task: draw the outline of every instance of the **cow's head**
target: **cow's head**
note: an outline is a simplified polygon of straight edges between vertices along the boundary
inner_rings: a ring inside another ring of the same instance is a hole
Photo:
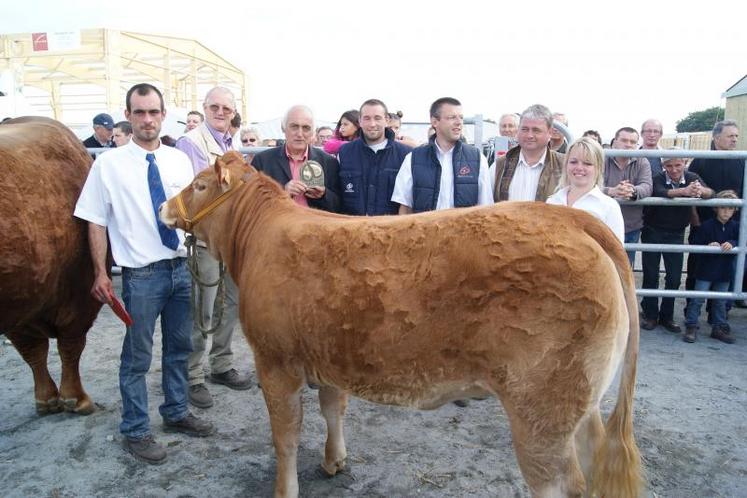
[[[206,169],[195,177],[191,184],[174,197],[165,202],[160,206],[159,215],[162,222],[170,228],[178,228],[194,234],[198,239],[209,242],[213,215],[222,214],[225,210],[218,209],[236,192],[246,175],[257,170],[246,164],[240,153],[233,151],[228,151],[224,156],[217,158],[214,167]]]

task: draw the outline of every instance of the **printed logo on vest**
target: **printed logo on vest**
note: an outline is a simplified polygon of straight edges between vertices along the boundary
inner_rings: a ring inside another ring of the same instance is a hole
[[[458,172],[459,177],[460,176],[468,176],[471,172],[471,168],[468,166],[470,165],[462,165]]]
[[[355,192],[352,183],[347,183],[345,187],[345,193],[353,193]]]

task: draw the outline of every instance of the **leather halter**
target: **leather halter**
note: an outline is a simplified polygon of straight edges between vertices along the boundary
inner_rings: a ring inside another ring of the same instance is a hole
[[[185,222],[185,232],[191,232],[193,227],[203,218],[215,210],[231,196],[238,191],[239,184],[236,185],[224,192],[212,201],[191,218],[189,218],[182,196],[183,191],[176,195],[174,199],[176,203],[177,211],[178,216]],[[245,184],[252,174],[248,172],[242,176],[241,181]]]

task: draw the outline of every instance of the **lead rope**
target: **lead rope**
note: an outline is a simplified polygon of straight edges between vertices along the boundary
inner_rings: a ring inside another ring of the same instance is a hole
[[[225,288],[224,283],[225,267],[222,261],[219,262],[219,278],[213,282],[205,282],[200,278],[196,250],[196,245],[197,239],[191,234],[185,238],[185,246],[187,250],[187,262],[188,268],[192,276],[191,295],[191,307],[195,322],[203,337],[206,339],[208,334],[212,334],[221,324],[223,316],[225,300]],[[208,327],[204,322],[204,316],[203,300],[198,298],[197,288],[199,287],[201,295],[207,288],[217,286],[217,295],[213,308],[213,312],[211,322],[212,327]]]

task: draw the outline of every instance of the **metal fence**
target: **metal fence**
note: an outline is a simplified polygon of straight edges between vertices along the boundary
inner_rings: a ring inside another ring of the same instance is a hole
[[[747,236],[747,230],[740,230],[739,235],[738,245],[726,254],[736,254],[736,262],[733,291],[729,292],[698,291],[651,289],[638,289],[636,293],[640,296],[674,297],[687,298],[697,297],[723,299],[746,299],[747,295],[742,288],[742,282],[744,273]],[[747,173],[747,151],[706,151],[684,150],[629,150],[607,149],[604,156],[636,158],[640,157],[728,159],[740,159],[745,161],[745,169]],[[740,208],[745,205],[744,195],[747,191],[747,174],[745,174],[742,187],[743,199],[703,199],[681,198],[672,199],[657,197],[650,197],[634,201],[622,201],[621,204],[667,206],[727,206]],[[626,251],[659,252],[706,253],[725,254],[722,250],[717,247],[693,245],[657,244],[624,244]],[[741,228],[747,226],[747,210],[739,209],[739,222]]]
[[[744,197],[747,192],[747,151],[710,151],[682,150],[631,150],[605,149],[605,156],[636,158],[640,157],[734,159],[745,160],[745,172],[742,189],[743,198],[738,200],[734,199],[707,199],[677,198],[673,199],[654,197],[650,197],[634,201],[621,201],[621,204],[628,204],[648,206],[728,206],[740,208],[745,205]],[[637,289],[637,296],[647,296],[685,298],[697,297],[721,299],[747,299],[747,294],[742,288],[742,284],[745,267],[745,254],[747,254],[747,230],[740,230],[738,245],[727,253],[736,254],[736,262],[733,291],[726,292],[650,289]],[[624,244],[626,251],[658,252],[707,253],[720,254],[724,252],[718,247],[692,245],[628,243]],[[473,118],[464,119],[476,125],[476,138],[482,134],[482,116],[478,115]],[[243,147],[238,150],[244,154],[255,154],[272,147]],[[739,227],[747,227],[747,209],[739,209]],[[573,137],[569,130],[559,122],[556,126],[571,144]],[[93,154],[112,150],[108,148],[92,148],[87,150]]]

